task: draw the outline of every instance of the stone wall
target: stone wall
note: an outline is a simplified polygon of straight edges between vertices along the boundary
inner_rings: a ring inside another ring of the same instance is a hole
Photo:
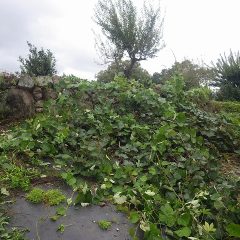
[[[46,76],[32,77],[25,75],[17,76],[13,74],[4,73],[0,73],[0,120],[13,117],[14,118],[19,118],[28,117],[33,115],[37,112],[42,112],[43,110],[44,101],[53,98],[53,99],[57,98],[57,94],[54,88],[54,84],[58,83],[60,76],[52,76],[54,77]]]

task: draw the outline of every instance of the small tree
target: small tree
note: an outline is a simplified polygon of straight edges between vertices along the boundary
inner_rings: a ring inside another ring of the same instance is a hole
[[[19,57],[19,60],[22,65],[20,66],[21,72],[21,73],[30,75],[31,76],[47,76],[47,75],[51,76],[57,73],[56,68],[56,60],[52,53],[48,48],[46,51],[42,48],[39,50],[33,45],[31,43],[27,42],[29,48],[29,52],[30,52],[27,58],[25,58]]]
[[[162,41],[162,34],[163,20],[160,16],[160,9],[159,7],[155,9],[152,5],[147,6],[145,5],[141,16],[138,16],[136,8],[131,0],[99,0],[95,10],[95,22],[99,25],[106,40],[105,42],[98,38],[97,45],[98,49],[105,60],[105,63],[115,61],[116,65],[121,60],[126,57],[129,59],[130,63],[124,71],[124,75],[128,78],[130,78],[134,67],[136,63],[146,59],[155,57],[156,54],[164,45]]]

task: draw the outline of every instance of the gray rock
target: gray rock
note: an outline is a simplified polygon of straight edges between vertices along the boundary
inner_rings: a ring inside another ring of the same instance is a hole
[[[52,78],[53,85],[54,84],[58,84],[60,80],[60,76],[54,75]]]
[[[51,88],[43,88],[43,99],[45,100],[52,99],[56,99],[58,96],[56,92]]]
[[[8,115],[14,117],[18,118],[19,117],[26,117],[31,116],[33,115],[35,111],[34,104],[34,100],[32,96],[27,90],[19,89],[11,89],[7,92],[6,101],[6,106],[9,110],[9,111]]]
[[[37,76],[39,77],[35,77],[34,80],[35,85],[38,86],[42,87],[44,86],[48,86],[48,85],[53,83],[52,77],[50,76]]]
[[[33,78],[27,75],[24,75],[20,76],[18,83],[18,86],[27,88],[31,88],[34,87],[34,82]]]
[[[33,92],[33,96],[35,100],[36,101],[41,100],[43,96],[42,91],[42,89],[41,88],[36,86],[35,88],[34,86]]]
[[[43,112],[44,109],[40,107],[36,107],[38,108],[35,108],[35,112],[39,113]]]
[[[43,102],[44,101],[40,100],[36,102],[35,105],[36,108],[43,108]]]

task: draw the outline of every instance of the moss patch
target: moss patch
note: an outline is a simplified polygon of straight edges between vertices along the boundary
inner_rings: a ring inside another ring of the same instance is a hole
[[[26,199],[31,202],[34,203],[39,203],[43,202],[44,195],[44,191],[42,189],[38,188],[35,188],[29,192],[26,196]]]
[[[26,199],[31,202],[35,203],[39,203],[44,202],[49,205],[51,206],[56,205],[58,205],[66,200],[66,197],[60,190],[56,189],[52,189],[45,191],[39,188],[35,188],[29,192],[26,196]]]
[[[112,224],[110,224],[112,223],[106,220],[100,220],[99,222],[98,220],[98,225],[102,230],[106,230],[110,228]]]
[[[65,201],[66,199],[65,195],[59,190],[57,189],[50,189],[52,190],[48,190],[44,195],[44,202],[45,202],[51,206],[55,205],[59,205],[60,203]]]

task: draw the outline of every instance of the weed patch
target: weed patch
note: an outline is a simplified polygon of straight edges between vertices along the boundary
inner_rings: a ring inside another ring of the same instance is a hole
[[[106,220],[101,220],[97,222],[100,229],[101,228],[103,230],[108,230],[111,226],[112,225],[111,222],[110,222]]]

